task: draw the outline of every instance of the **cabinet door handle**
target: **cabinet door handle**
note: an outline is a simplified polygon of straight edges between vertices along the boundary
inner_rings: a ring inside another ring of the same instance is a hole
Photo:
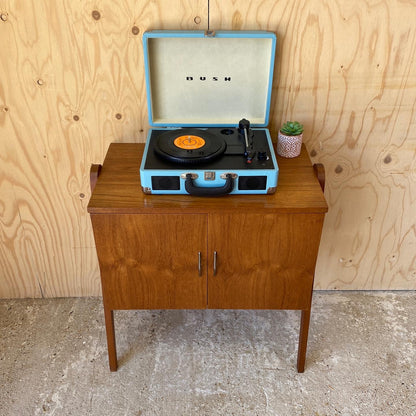
[[[217,272],[217,253],[218,252],[214,251],[213,267],[213,275],[215,276]]]
[[[201,253],[199,250],[198,255],[198,272],[199,276],[202,276],[201,260]]]

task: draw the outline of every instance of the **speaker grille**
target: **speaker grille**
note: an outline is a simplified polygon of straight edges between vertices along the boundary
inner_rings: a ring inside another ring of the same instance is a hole
[[[238,189],[241,190],[265,190],[266,188],[267,180],[267,176],[239,176],[238,179]]]
[[[179,190],[180,188],[180,180],[179,176],[152,176],[151,181],[152,179],[152,189],[155,190]]]

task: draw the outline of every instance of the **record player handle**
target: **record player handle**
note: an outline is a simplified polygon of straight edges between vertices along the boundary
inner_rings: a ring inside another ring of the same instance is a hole
[[[186,191],[191,195],[196,196],[220,196],[228,194],[234,189],[234,179],[231,174],[226,174],[226,180],[224,185],[219,187],[199,187],[195,185],[192,178],[192,174],[186,174],[185,187]]]

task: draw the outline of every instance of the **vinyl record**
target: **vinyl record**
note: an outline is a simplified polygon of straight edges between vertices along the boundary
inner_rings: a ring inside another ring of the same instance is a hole
[[[199,129],[183,128],[185,129],[172,130],[161,134],[158,138],[155,147],[156,154],[168,161],[186,164],[197,164],[211,161],[224,153],[226,146],[225,140],[203,129]]]

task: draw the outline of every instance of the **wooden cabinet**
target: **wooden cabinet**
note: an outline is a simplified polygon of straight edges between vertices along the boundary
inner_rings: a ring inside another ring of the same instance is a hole
[[[315,266],[324,217],[327,207],[321,189],[304,148],[300,157],[293,159],[279,159],[280,174],[277,192],[273,195],[231,195],[219,198],[203,198],[186,195],[145,195],[140,190],[139,166],[143,150],[143,144],[111,144],[88,207],[91,216],[100,267],[110,367],[112,371],[117,370],[117,362],[113,315],[113,310],[128,309],[196,309],[207,308],[230,309],[296,309],[302,311],[298,358],[298,371],[302,372],[304,368]]]

